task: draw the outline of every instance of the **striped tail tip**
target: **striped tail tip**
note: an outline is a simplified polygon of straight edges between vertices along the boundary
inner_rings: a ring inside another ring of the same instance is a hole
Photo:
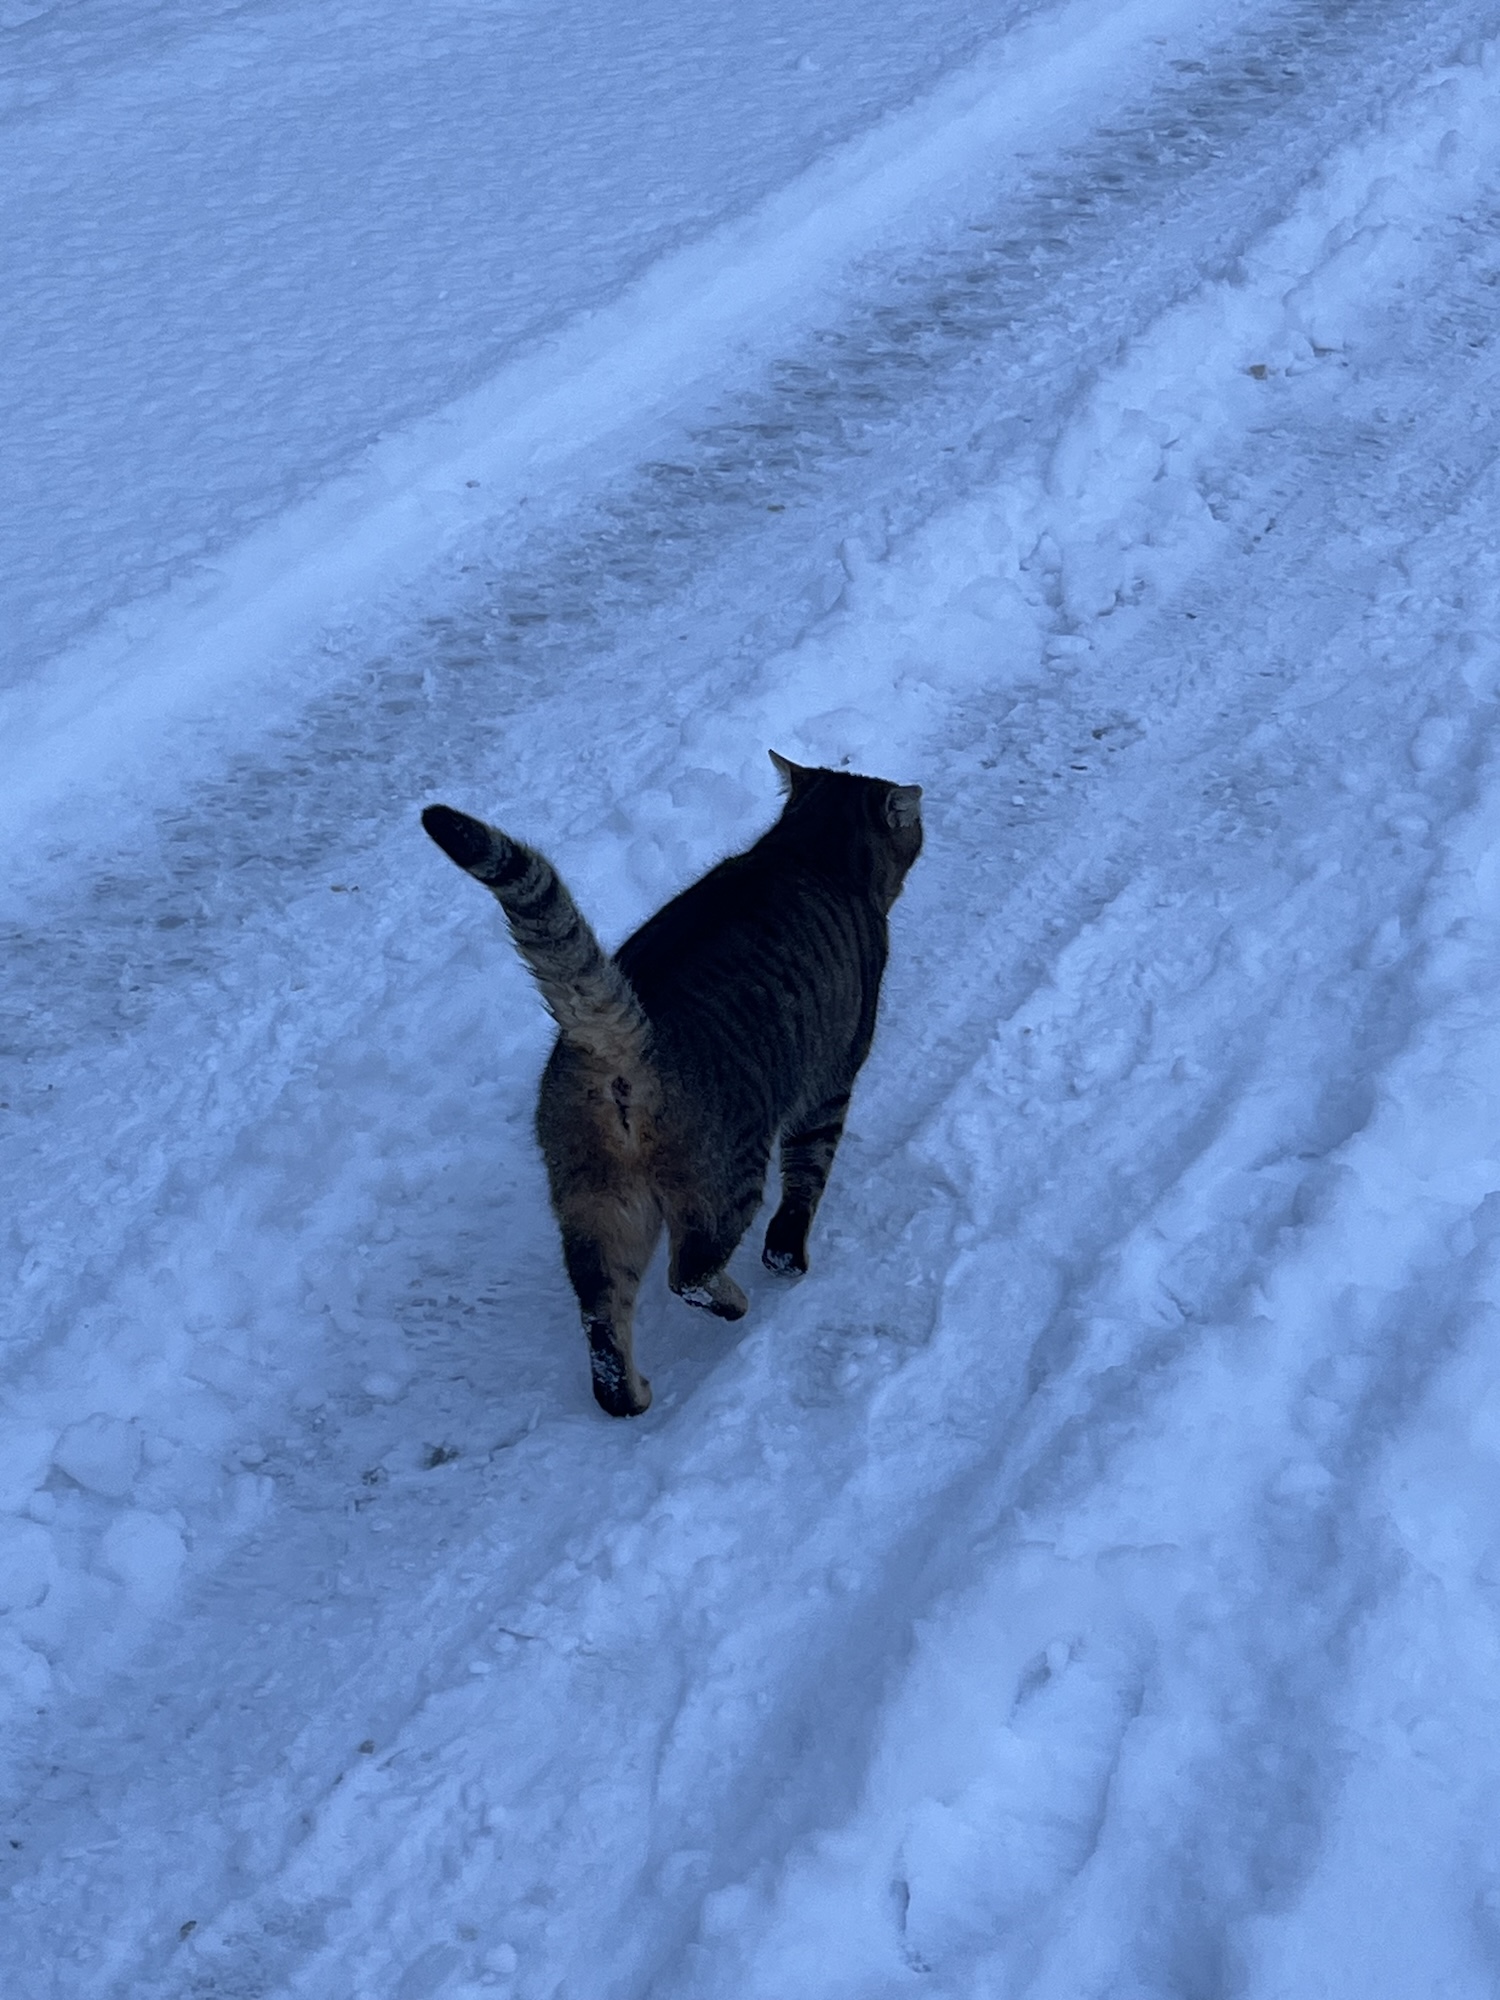
[[[494,886],[525,870],[524,852],[505,835],[482,821],[441,804],[427,806],[421,816],[424,829],[434,841],[458,866],[488,885]]]
[[[483,822],[441,804],[427,806],[421,816],[424,830],[459,867],[471,871],[483,866],[492,856],[493,844],[489,828]]]

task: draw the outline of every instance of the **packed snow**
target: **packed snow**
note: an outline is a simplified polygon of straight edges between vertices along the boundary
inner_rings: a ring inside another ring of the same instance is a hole
[[[0,1141],[6,1292],[0,1432],[0,1990],[21,2000],[1091,2000],[1494,2000],[1500,1961],[1500,18],[1480,0],[759,1],[734,9],[393,0],[19,0],[0,7],[5,440]],[[775,814],[768,749],[923,784],[928,845],[897,909],[881,1025],[800,1284],[736,1257],[751,1317],[709,1324],[649,1282],[636,1337],[656,1400],[631,1424],[597,1413],[529,1123],[550,1029],[496,915],[421,835],[416,809],[440,796],[544,847],[611,942]]]

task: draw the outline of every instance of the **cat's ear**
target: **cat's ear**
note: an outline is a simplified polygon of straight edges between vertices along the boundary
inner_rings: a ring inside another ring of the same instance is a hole
[[[921,787],[913,785],[892,785],[889,790],[886,803],[886,816],[889,827],[894,831],[905,830],[918,823],[920,816]]]
[[[799,780],[806,775],[805,770],[773,750],[769,750],[768,755],[778,775],[784,794],[791,795]]]

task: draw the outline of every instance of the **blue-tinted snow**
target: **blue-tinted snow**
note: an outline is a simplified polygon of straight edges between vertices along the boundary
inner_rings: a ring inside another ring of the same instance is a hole
[[[186,650],[196,606],[237,662],[212,710],[179,705],[158,769],[25,712],[37,785],[13,862],[4,1016],[10,1314],[0,1512],[0,1658],[10,1730],[0,1961],[7,1992],[41,1996],[756,1996],[1491,1996],[1497,1970],[1496,1555],[1500,873],[1496,56],[1481,6],[1083,8],[1015,30],[851,154],[819,157],[729,239],[640,238],[662,264],[578,355],[657,400],[539,460],[503,506],[429,510],[386,579],[340,549],[381,547],[379,477],[311,493],[367,436],[307,389],[329,457],[272,425],[300,503],[264,532],[359,585],[282,602],[273,633],[235,580],[147,608],[138,630]],[[416,833],[410,808],[438,787],[547,845],[611,936],[773,812],[767,744],[924,782],[930,846],[899,907],[885,1017],[803,1285],[780,1289],[743,1256],[754,1314],[731,1334],[652,1296],[640,1332],[658,1403],[638,1426],[593,1411],[526,1121],[546,1026],[494,920]],[[111,65],[163,105],[203,51],[303,54],[347,136],[368,75],[329,56],[332,13],[30,8],[27,131],[40,159]],[[412,334],[376,345],[404,419],[446,403],[447,458],[417,421],[386,448],[392,486],[494,448],[495,407]],[[661,15],[652,31],[682,101],[764,107],[755,17],[717,44]],[[881,47],[885,95],[827,84],[838,133],[911,93],[928,51],[966,56],[977,17],[955,10],[902,67],[890,9],[818,29]],[[135,595],[171,548],[100,505],[77,528],[89,562]],[[703,217],[721,219],[821,153],[804,152],[709,178]],[[441,12],[482,56],[560,23],[476,4]],[[437,9],[361,14],[415,71]],[[715,283],[738,289],[719,389],[705,360]],[[773,286],[777,218],[813,305],[800,315]],[[117,718],[152,672],[116,632]],[[778,301],[763,350],[745,332],[750,271]],[[426,241],[418,211],[387,220],[394,249]],[[587,87],[607,102],[613,16]]]
[[[0,513],[5,684],[115,607],[214,562],[239,536],[310,493],[384,433],[449,401],[677,248],[781,185],[836,142],[903,102],[1025,10],[1020,0],[801,6],[758,0],[729,9],[685,9],[671,0],[554,6],[486,0],[366,1],[328,6],[125,7],[82,0],[15,31],[0,97],[0,221],[10,278],[0,290],[0,416],[14,501]]]

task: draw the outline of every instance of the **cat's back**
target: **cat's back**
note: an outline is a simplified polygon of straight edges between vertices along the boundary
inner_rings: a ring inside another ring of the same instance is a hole
[[[693,1101],[706,1110],[705,1088],[722,1111],[734,1102],[780,1116],[814,1077],[840,1075],[872,1011],[886,956],[885,916],[870,899],[768,841],[719,865],[669,903],[635,933],[616,955],[647,1015],[659,1060],[693,1087]]]
[[[811,979],[857,949],[863,937],[873,946],[884,936],[881,912],[839,880],[763,843],[720,864],[665,905],[623,944],[616,956],[650,1015],[673,1011],[673,1000],[687,992],[758,982],[756,974],[764,970],[785,981],[800,970]]]
[[[672,1067],[719,1077],[778,1078],[777,1092],[860,1061],[868,1045],[887,952],[886,914],[922,844],[917,789],[841,772],[806,770],[773,758],[788,784],[782,816],[747,850],[720,863],[641,926],[615,955],[646,1013],[659,1054]]]

